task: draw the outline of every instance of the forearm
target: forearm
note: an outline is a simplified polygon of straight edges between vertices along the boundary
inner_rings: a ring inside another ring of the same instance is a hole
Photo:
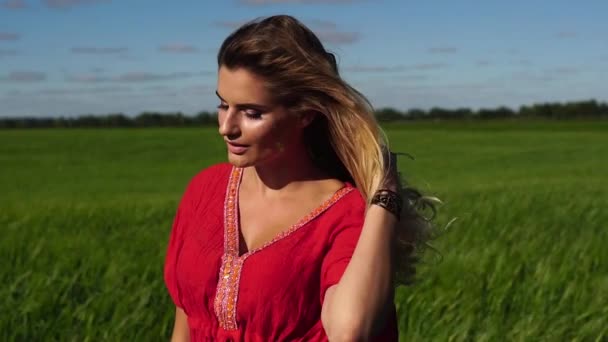
[[[176,306],[175,319],[172,335],[171,338],[171,342],[185,342],[190,340],[189,328],[187,321],[187,316],[184,311],[180,308]]]
[[[371,205],[367,211],[361,234],[351,259],[340,281],[335,287],[326,309],[327,325],[338,331],[345,332],[340,335],[352,336],[356,340],[365,340],[372,334],[376,321],[381,315],[386,307],[388,300],[392,298],[392,275],[391,264],[392,244],[396,222],[396,218],[386,210],[376,205]]]

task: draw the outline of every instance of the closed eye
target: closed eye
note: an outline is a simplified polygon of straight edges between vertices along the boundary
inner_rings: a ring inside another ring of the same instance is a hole
[[[257,120],[261,119],[263,113],[259,111],[251,109],[243,109],[242,111],[244,112],[247,117],[253,120]],[[217,109],[222,110],[226,110],[230,107],[227,105],[222,103],[217,106]]]
[[[265,106],[257,104],[249,103],[243,103],[236,106],[239,110],[244,111],[248,118],[256,120],[261,119],[262,114],[270,111],[270,107]],[[227,104],[223,104],[226,102],[216,89],[215,93],[218,98],[222,103],[216,107],[221,110],[225,110],[229,108]]]
[[[248,118],[255,120],[257,120],[261,119],[262,113],[258,111],[252,110],[246,110],[245,112]]]

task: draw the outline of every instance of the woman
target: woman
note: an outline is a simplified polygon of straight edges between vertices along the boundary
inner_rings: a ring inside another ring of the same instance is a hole
[[[397,274],[395,264],[408,260],[414,241],[420,238],[408,205],[402,210],[401,188],[393,154],[388,153],[368,100],[340,78],[335,59],[312,32],[293,17],[282,15],[248,23],[239,28],[224,41],[218,54],[218,80],[217,84],[219,132],[227,144],[229,162],[212,166],[202,171],[191,180],[179,205],[171,233],[165,265],[165,283],[177,308],[172,341],[343,341],[365,340],[396,341],[398,337],[393,287]],[[403,249],[400,259],[393,258],[397,249]]]

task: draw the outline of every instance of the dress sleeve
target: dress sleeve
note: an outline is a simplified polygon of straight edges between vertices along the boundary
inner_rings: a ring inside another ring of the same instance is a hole
[[[190,200],[190,192],[191,185],[189,185],[183,195],[177,209],[176,213],[174,217],[165,258],[164,271],[164,279],[168,292],[176,306],[181,307],[180,292],[177,281],[176,274],[176,266],[181,249],[183,245],[185,226],[188,220],[188,217],[191,211]]]
[[[184,244],[184,240],[190,236],[190,231],[189,227],[192,223],[195,216],[200,214],[199,209],[217,188],[219,184],[227,180],[227,176],[232,166],[228,163],[220,163],[208,167],[200,172],[191,179],[186,188],[180,201],[173,220],[166,253],[164,267],[164,279],[168,292],[176,306],[183,308],[182,296],[177,275],[178,271],[177,267]],[[218,183],[221,178],[222,182]]]
[[[177,267],[178,261],[187,231],[198,206],[205,189],[208,179],[213,179],[217,174],[220,167],[214,167],[212,166],[200,172],[190,180],[182,196],[175,214],[172,225],[165,257],[164,270],[164,279],[168,292],[176,306],[183,308],[181,300],[181,294],[177,277]]]
[[[356,204],[349,203],[348,209],[346,209],[342,216],[343,217],[337,225],[338,227],[334,229],[329,238],[329,248],[322,262],[321,269],[320,302],[323,303],[327,289],[339,282],[353,254],[361,233],[364,220],[365,210],[365,202],[359,194]]]

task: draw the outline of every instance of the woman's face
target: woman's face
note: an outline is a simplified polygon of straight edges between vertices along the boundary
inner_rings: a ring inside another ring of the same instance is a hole
[[[273,104],[271,96],[266,89],[264,80],[243,68],[231,69],[222,66],[218,71],[217,93],[220,103],[218,110],[219,132],[223,137],[227,145],[229,162],[238,167],[245,167],[273,161],[287,156],[296,144],[301,143],[301,136],[305,121],[299,117],[288,112],[284,107]]]

